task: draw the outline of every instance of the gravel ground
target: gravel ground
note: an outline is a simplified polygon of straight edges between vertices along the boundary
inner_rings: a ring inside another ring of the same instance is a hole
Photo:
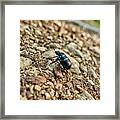
[[[100,100],[100,40],[98,36],[94,34],[90,35],[87,31],[83,30],[78,26],[69,21],[58,21],[54,20],[50,21],[36,20],[21,20],[20,23],[20,99],[23,100]],[[68,70],[63,69],[59,62],[51,63],[55,60],[54,55],[55,57],[55,50],[57,49],[63,52],[70,60],[72,64],[71,68]]]

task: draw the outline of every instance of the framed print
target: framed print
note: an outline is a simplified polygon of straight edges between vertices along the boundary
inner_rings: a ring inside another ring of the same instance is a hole
[[[79,0],[80,1],[7,1],[2,1],[1,4],[1,77],[1,118],[4,119],[119,119],[119,12],[120,6],[118,0],[102,1],[83,1]]]

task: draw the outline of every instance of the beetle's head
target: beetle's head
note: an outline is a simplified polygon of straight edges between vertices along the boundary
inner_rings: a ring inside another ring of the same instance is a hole
[[[55,52],[57,56],[58,54],[58,57],[61,53],[61,52],[57,50]]]

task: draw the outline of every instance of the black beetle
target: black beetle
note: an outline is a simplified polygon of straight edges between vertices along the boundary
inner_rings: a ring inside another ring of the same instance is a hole
[[[63,68],[68,70],[69,69],[70,69],[72,64],[70,60],[64,53],[59,51],[55,51],[55,52],[57,56],[56,57],[56,61],[59,61],[60,63],[63,67]]]

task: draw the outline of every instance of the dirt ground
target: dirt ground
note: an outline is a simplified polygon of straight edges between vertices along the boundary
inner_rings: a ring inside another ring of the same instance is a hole
[[[89,33],[78,26],[69,21],[61,21],[53,20],[49,21],[39,20],[21,20],[20,23],[20,99],[23,100],[100,100],[100,40],[98,35]],[[72,64],[71,68],[68,70],[64,70],[59,62],[60,61],[50,64],[55,60],[54,56],[56,56],[55,51],[56,49],[64,53],[70,60]]]

